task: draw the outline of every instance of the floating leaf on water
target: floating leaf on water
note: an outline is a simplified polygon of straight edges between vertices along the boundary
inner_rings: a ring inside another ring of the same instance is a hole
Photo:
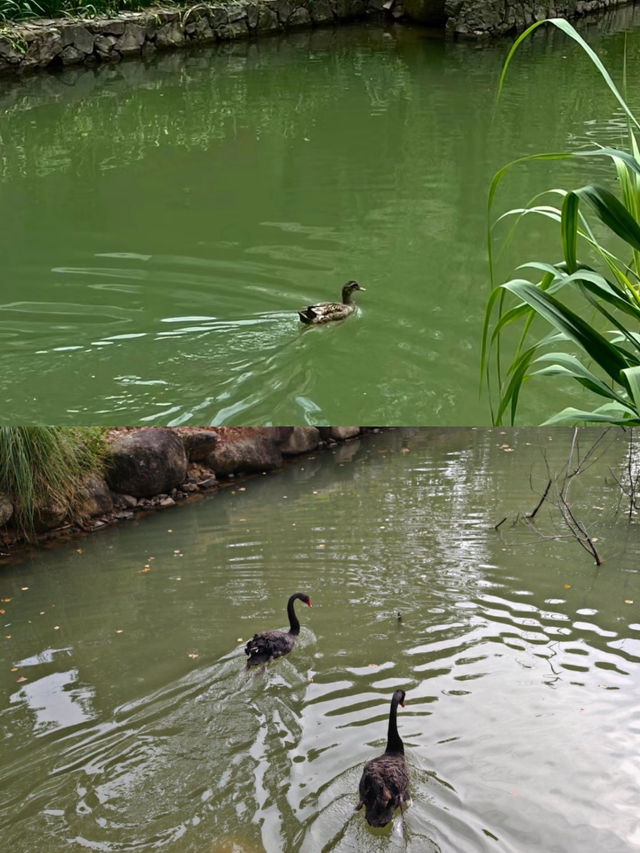
[[[236,641],[239,643],[243,642],[243,638],[242,637],[238,637]]]
[[[623,602],[626,604],[632,604],[634,603],[633,600],[630,600],[628,599]]]
[[[192,659],[195,659],[199,657],[199,654],[197,653],[188,653],[188,657]]]
[[[17,683],[21,683],[27,680],[28,679],[24,676],[20,676],[16,679]]]
[[[12,637],[12,635],[10,634],[8,634],[6,635],[5,636],[6,639],[11,639]]]
[[[28,586],[22,586],[21,589],[22,591],[26,591],[30,589],[29,588]]]
[[[18,671],[19,668],[15,666],[11,668],[11,672],[15,672]]]
[[[117,634],[121,634],[123,633],[123,629],[116,629],[115,633]]]
[[[57,630],[61,629],[59,628],[61,627],[57,625],[52,629]]]
[[[0,615],[5,615],[6,611],[4,609],[0,609]]]
[[[173,533],[173,530],[172,529],[168,529],[167,531],[169,534]]]
[[[569,584],[564,584],[564,588],[566,589],[570,589],[571,587],[571,585]]]
[[[76,548],[76,553],[81,555],[83,553],[83,549],[82,548],[78,548],[77,550]]]
[[[368,663],[368,667],[373,668],[377,668],[378,666],[378,665],[374,663],[370,663],[369,665]]]

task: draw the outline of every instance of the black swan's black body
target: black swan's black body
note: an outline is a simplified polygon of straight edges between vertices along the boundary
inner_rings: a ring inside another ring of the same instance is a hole
[[[405,691],[397,690],[392,697],[389,718],[387,746],[384,753],[368,762],[364,767],[359,786],[360,799],[356,811],[364,805],[367,823],[375,827],[384,827],[392,820],[393,814],[397,808],[403,809],[403,804],[409,801],[409,772],[404,756],[404,747],[397,730],[396,716],[398,703],[404,707]]]
[[[300,631],[300,624],[295,614],[294,607],[294,602],[297,598],[311,607],[311,601],[307,595],[300,593],[296,593],[289,598],[287,606],[287,612],[290,624],[290,628],[288,632],[277,630],[267,631],[256,635],[245,645],[245,652],[248,656],[247,669],[253,666],[258,666],[267,663],[273,659],[286,655],[293,649],[297,637]]]

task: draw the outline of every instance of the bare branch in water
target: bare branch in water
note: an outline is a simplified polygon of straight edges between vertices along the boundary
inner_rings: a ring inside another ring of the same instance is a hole
[[[547,540],[555,540],[569,537],[575,539],[581,547],[589,553],[598,566],[603,563],[596,546],[594,537],[590,535],[584,523],[579,519],[570,502],[569,497],[570,486],[580,474],[587,470],[599,460],[605,449],[603,442],[610,428],[603,430],[583,454],[580,448],[580,430],[574,427],[567,460],[558,472],[554,473],[551,469],[547,455],[543,453],[544,460],[547,471],[547,484],[537,504],[531,513],[523,514],[517,513],[513,522],[514,526],[520,521],[528,525],[541,538]],[[545,502],[552,499],[559,511],[563,522],[569,533],[564,537],[558,534],[550,535],[542,533],[533,522],[536,515]],[[508,518],[507,516],[493,527],[497,531]]]
[[[546,498],[548,494],[552,484],[552,479],[550,478],[547,483],[547,485],[542,496],[533,511],[529,514],[525,516],[529,520],[533,519],[542,505]]]

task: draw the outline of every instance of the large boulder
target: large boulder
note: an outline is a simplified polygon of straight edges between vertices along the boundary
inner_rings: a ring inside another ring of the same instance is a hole
[[[359,435],[361,428],[358,426],[333,426],[331,427],[320,427],[320,433],[323,439],[328,440],[343,441]]]
[[[253,435],[241,438],[237,440],[219,445],[215,449],[208,457],[208,463],[218,476],[226,477],[230,474],[242,472],[254,472],[269,471],[282,466],[282,454],[275,441],[257,431]]]
[[[216,446],[218,441],[218,437],[217,433],[210,429],[201,428],[191,430],[182,434],[182,439],[189,462],[195,462],[204,461],[212,453]]]
[[[139,497],[149,497],[162,493],[169,492],[185,480],[187,468],[187,458],[182,440],[171,428],[153,427],[135,431],[118,437],[111,442],[106,461],[106,477],[109,487],[115,492]]]
[[[85,482],[78,492],[78,514],[82,517],[86,518],[109,513],[113,510],[113,500],[109,489],[105,480],[101,477],[91,476]]]
[[[61,526],[66,520],[68,516],[68,507],[65,503],[55,500],[51,501],[36,507],[33,520],[36,532],[43,532],[54,529]]]
[[[13,514],[13,505],[8,496],[4,494],[0,494],[0,526],[4,526],[9,522]]]
[[[278,443],[280,451],[285,455],[295,455],[310,452],[316,449],[320,441],[320,432],[318,428],[314,427],[305,427],[298,426],[290,428],[290,433],[278,437]],[[282,431],[288,428],[276,428]]]

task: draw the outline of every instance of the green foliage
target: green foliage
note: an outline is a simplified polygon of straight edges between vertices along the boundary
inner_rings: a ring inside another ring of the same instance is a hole
[[[93,0],[89,3],[84,0],[0,0],[0,22],[16,22],[36,18],[77,17],[93,17],[97,15],[111,15],[123,10],[138,10],[157,4],[157,0]]]
[[[48,504],[60,505],[73,515],[83,478],[89,473],[98,473],[102,470],[105,447],[103,428],[23,427],[0,427],[0,492],[8,495],[14,506],[14,522],[20,534],[28,539],[32,537],[38,509]]]
[[[581,385],[602,404],[586,411],[569,407],[549,417],[545,424],[581,424],[602,422],[629,425],[640,424],[640,169],[640,156],[634,132],[640,126],[600,60],[569,23],[560,18],[534,24],[516,40],[505,62],[498,88],[501,92],[508,67],[518,45],[542,23],[551,23],[566,33],[586,51],[626,115],[629,139],[629,151],[602,147],[594,150],[529,156],[510,163],[495,175],[489,191],[489,251],[491,279],[494,284],[492,207],[500,181],[510,169],[523,162],[580,157],[606,157],[613,163],[621,198],[604,187],[590,184],[570,191],[554,189],[547,192],[562,199],[561,206],[539,204],[540,196],[528,207],[509,211],[498,218],[515,217],[517,223],[527,214],[544,217],[559,223],[564,258],[558,263],[531,261],[519,267],[540,273],[537,283],[516,277],[493,288],[487,304],[483,331],[482,372],[490,392],[493,422],[500,424],[508,410],[511,423],[515,421],[520,393],[526,381],[533,375],[559,376]],[[507,370],[503,370],[504,350],[515,331],[519,336]],[[540,338],[540,318],[551,326],[552,331]],[[591,264],[579,259],[579,251],[587,251]],[[607,245],[616,245],[616,254]]]

